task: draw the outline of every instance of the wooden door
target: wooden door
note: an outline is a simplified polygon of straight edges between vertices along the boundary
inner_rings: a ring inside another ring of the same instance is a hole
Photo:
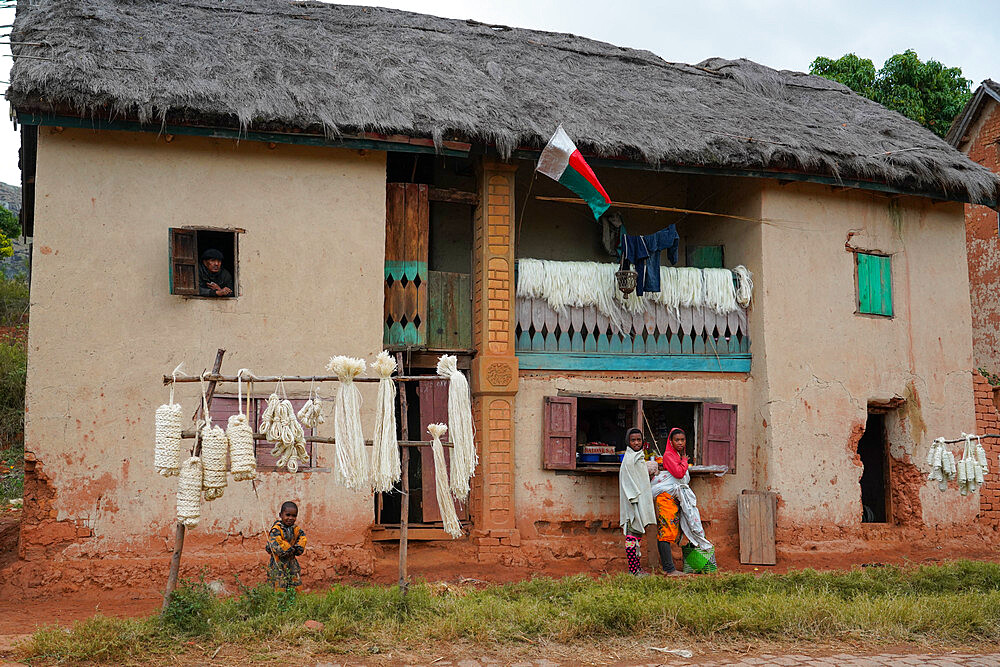
[[[421,440],[431,439],[426,427],[432,423],[448,423],[448,411],[447,413],[449,379],[419,381],[417,389],[420,409]],[[435,469],[432,446],[419,447],[421,459],[421,482],[422,522],[438,522],[442,520],[436,494]],[[468,507],[455,502],[455,508],[460,521],[468,518]],[[445,459],[450,471],[450,448],[444,448]],[[449,442],[448,433],[442,438],[442,442]]]

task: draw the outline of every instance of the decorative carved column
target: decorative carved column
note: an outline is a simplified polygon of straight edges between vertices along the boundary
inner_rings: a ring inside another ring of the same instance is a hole
[[[515,355],[514,204],[515,166],[486,161],[482,166],[479,179],[480,202],[475,214],[473,284],[473,343],[477,353],[472,366],[471,380],[480,457],[480,464],[472,508],[481,561],[497,560],[501,551],[520,544],[515,525],[514,504],[514,403],[518,382],[518,363]]]

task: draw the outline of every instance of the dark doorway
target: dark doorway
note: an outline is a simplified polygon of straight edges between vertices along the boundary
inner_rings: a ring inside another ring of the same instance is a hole
[[[862,476],[860,480],[863,523],[885,523],[887,519],[887,477],[888,469],[884,414],[869,413],[865,431],[858,444],[858,452],[863,468]]]

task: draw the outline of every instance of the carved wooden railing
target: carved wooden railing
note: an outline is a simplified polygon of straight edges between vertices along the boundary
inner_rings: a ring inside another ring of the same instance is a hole
[[[570,308],[558,313],[543,299],[518,298],[516,305],[517,352],[586,352],[629,355],[748,355],[751,350],[746,310],[740,309],[721,316],[710,308],[681,307],[677,313],[660,304],[652,304],[642,313],[634,314],[621,328],[592,307]]]

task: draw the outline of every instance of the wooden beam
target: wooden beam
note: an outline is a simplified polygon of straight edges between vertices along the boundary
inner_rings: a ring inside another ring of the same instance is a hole
[[[478,205],[480,199],[478,193],[448,188],[440,188],[430,187],[428,191],[428,197],[430,201],[474,205]]]
[[[339,378],[335,375],[329,376],[282,376],[278,375],[266,376],[257,376],[248,373],[241,378],[245,382],[251,381],[256,382],[338,382]],[[204,379],[211,383],[224,382],[235,382],[239,381],[239,376],[223,376],[218,373],[204,374]],[[172,382],[182,383],[199,382],[202,378],[198,376],[179,377],[175,378],[169,375],[163,375],[163,384],[166,385]],[[393,376],[392,379],[398,382],[417,382],[422,380],[433,379],[437,376],[419,375],[421,376]],[[380,378],[374,377],[356,377],[353,382],[366,383],[380,382]]]

